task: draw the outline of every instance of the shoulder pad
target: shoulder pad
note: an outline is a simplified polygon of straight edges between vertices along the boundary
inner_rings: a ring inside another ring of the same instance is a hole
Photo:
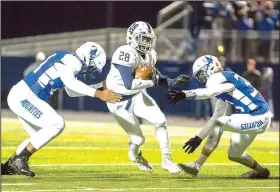
[[[136,50],[135,49],[128,45],[124,45],[117,48],[117,49],[114,53],[112,57],[112,59],[111,63],[113,64],[124,65],[122,66],[136,67],[137,65],[137,54],[138,54]]]
[[[82,65],[81,60],[74,55],[70,53],[69,54],[65,54],[63,58],[62,56],[61,62],[62,60],[63,64],[69,67],[73,68],[73,69],[76,73],[80,72],[81,68],[82,70]]]
[[[207,81],[206,86],[207,87],[219,84],[221,84],[227,81],[227,80],[222,73],[223,72],[218,72],[220,73],[215,73],[209,77]]]

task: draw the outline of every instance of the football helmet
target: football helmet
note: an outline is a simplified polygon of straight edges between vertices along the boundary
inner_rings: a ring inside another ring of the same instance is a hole
[[[86,73],[88,75],[93,76],[93,74],[96,70],[97,71],[101,74],[102,70],[106,63],[106,54],[103,48],[98,44],[94,42],[87,42],[83,44],[76,50],[76,54],[80,59],[80,60],[84,61],[84,64],[82,69],[82,73]]]
[[[139,52],[141,53],[139,54],[144,54],[148,53],[154,48],[156,41],[156,37],[152,27],[151,27],[149,23],[148,23],[140,21],[134,23],[128,28],[127,33],[127,35],[126,40],[127,40],[127,44],[131,46]]]
[[[217,58],[217,57],[210,55],[205,55],[200,57],[194,62],[193,67],[193,77],[195,77],[201,84],[205,84],[207,80],[209,77],[210,76],[216,72],[222,71],[223,69],[223,68]]]

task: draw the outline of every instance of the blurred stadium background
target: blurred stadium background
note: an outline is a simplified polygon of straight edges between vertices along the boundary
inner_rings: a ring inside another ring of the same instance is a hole
[[[160,155],[153,128],[144,122],[143,131],[147,139],[143,149],[149,161],[155,164],[155,173],[148,175],[139,171],[134,167],[125,167],[131,165],[127,155],[128,137],[108,112],[106,104],[98,100],[85,97],[69,98],[64,91],[58,92],[49,102],[66,120],[67,127],[60,136],[36,153],[29,163],[38,175],[33,179],[18,176],[2,177],[2,188],[6,190],[37,191],[79,191],[83,190],[92,191],[105,190],[132,191],[159,191],[181,191],[190,190],[203,191],[207,190],[234,191],[279,191],[279,135],[280,101],[279,76],[280,72],[279,55],[279,2],[267,1],[241,1],[227,2],[221,1],[191,2],[175,1],[112,2],[98,1],[76,2],[35,2],[7,2],[1,2],[2,21],[1,28],[1,101],[2,107],[1,154],[3,163],[13,153],[17,145],[27,136],[16,117],[8,108],[6,98],[12,86],[22,79],[25,74],[47,56],[58,50],[75,51],[78,46],[87,41],[94,41],[102,45],[108,56],[107,68],[109,67],[112,54],[117,47],[125,43],[126,30],[133,22],[141,20],[150,23],[155,30],[157,37],[156,49],[159,57],[157,68],[165,75],[172,78],[182,73],[191,74],[192,62],[201,55],[210,54],[217,56],[225,66],[245,77],[259,90],[274,109],[274,123],[270,131],[260,136],[249,149],[249,153],[270,168],[272,180],[263,181],[250,181],[233,179],[245,171],[243,166],[237,166],[227,159],[226,153],[229,143],[230,133],[225,133],[219,146],[211,157],[198,180],[189,178],[184,175],[172,176],[159,169]],[[174,162],[192,161],[198,156],[200,149],[192,155],[185,155],[181,149],[183,143],[204,125],[212,112],[212,100],[196,101],[189,100],[174,107],[168,105],[164,89],[154,87],[147,90],[167,116]],[[184,89],[198,87],[194,82],[183,87]],[[96,77],[88,83],[93,83],[100,77]]]
[[[57,50],[64,50],[73,51],[81,44],[87,41],[95,41],[103,46],[108,56],[108,66],[114,50],[119,46],[125,43],[126,29],[133,21],[142,20],[151,23],[157,33],[157,41],[156,48],[159,58],[157,66],[162,73],[170,77],[174,77],[181,73],[191,73],[192,62],[198,57],[204,54],[212,54],[218,56],[224,64],[232,70],[246,77],[266,98],[274,108],[275,120],[279,120],[279,106],[280,90],[277,88],[280,82],[278,76],[273,76],[273,72],[278,75],[280,71],[279,58],[279,2],[268,1],[254,2],[238,1],[232,2],[204,1],[198,2],[185,2],[181,1],[171,2],[102,2],[2,2],[2,52],[1,61],[2,67],[1,100],[2,108],[7,108],[6,97],[11,87],[23,77],[24,71],[31,63],[36,67],[36,59],[44,59],[44,54],[47,56]],[[168,105],[164,96],[165,90],[158,88],[152,88],[148,90],[155,99],[166,114],[201,118],[207,118],[211,113],[210,102],[187,101],[176,107]],[[50,102],[56,109],[63,110],[108,112],[106,105],[100,101],[87,98],[68,98],[65,92],[61,91]],[[195,84],[188,84],[185,88],[195,87]],[[43,56],[39,54],[36,58],[38,52],[44,52]]]

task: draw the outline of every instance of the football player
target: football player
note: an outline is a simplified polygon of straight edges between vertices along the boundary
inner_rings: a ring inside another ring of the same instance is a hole
[[[268,178],[270,173],[268,169],[262,166],[252,157],[245,153],[245,151],[254,140],[257,135],[263,133],[270,127],[272,114],[267,103],[259,92],[245,79],[233,72],[229,71],[225,71],[216,57],[210,55],[206,55],[197,59],[193,65],[193,75],[205,88],[183,91],[172,91],[168,93],[170,101],[170,103],[175,104],[184,99],[204,99],[214,97],[218,98],[213,115],[207,124],[198,135],[186,142],[184,146],[185,152],[193,153],[203,140],[210,134],[207,142],[203,149],[200,157],[196,162],[188,164],[179,164],[179,167],[186,172],[195,176],[199,173],[200,168],[218,144],[223,131],[227,131],[234,132],[231,138],[230,146],[228,152],[228,158],[233,161],[239,163],[252,169],[252,171],[242,174],[242,178]],[[224,115],[227,107],[227,102],[235,107],[236,112],[230,116]]]
[[[154,68],[157,61],[157,54],[154,49],[156,41],[155,33],[149,23],[139,21],[132,24],[127,31],[127,45],[124,45],[117,48],[112,57],[111,68],[106,80],[107,87],[122,96],[121,102],[111,103],[107,103],[109,110],[114,116],[117,121],[130,137],[128,157],[137,165],[140,170],[148,172],[152,172],[153,168],[143,156],[140,150],[140,146],[144,144],[145,140],[138,121],[138,117],[142,118],[147,120],[155,126],[155,133],[159,143],[162,156],[162,168],[172,173],[178,173],[180,170],[176,164],[172,162],[169,144],[169,138],[167,128],[165,115],[162,112],[152,97],[150,97],[146,91],[146,88],[157,86],[169,87],[169,88],[181,85],[188,81],[190,77],[186,75],[181,75],[174,79],[169,79],[163,76]],[[139,66],[147,66],[142,68],[143,71],[153,68],[151,72],[153,77],[150,79],[135,78],[135,72]]]
[[[42,62],[35,70],[31,72],[22,80],[12,87],[7,98],[9,107],[18,117],[25,130],[26,130],[30,137],[21,143],[18,147],[15,154],[8,160],[8,165],[18,174],[34,177],[35,173],[29,168],[28,161],[32,154],[41,148],[61,133],[65,126],[64,120],[46,101],[56,90],[64,88],[69,96],[73,97],[82,96],[88,96],[98,98],[104,101],[113,103],[120,100],[120,96],[109,89],[101,91],[87,85],[76,79],[76,74],[82,74],[92,76],[96,73],[100,73],[106,62],[106,55],[103,49],[99,44],[92,42],[87,42],[79,47],[76,51],[76,53],[72,53],[65,51],[57,51]]]

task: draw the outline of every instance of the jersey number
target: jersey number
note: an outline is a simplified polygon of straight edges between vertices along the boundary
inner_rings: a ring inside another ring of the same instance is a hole
[[[126,62],[130,62],[129,61],[130,54],[129,53],[125,53],[122,51],[121,51],[119,56],[119,60],[122,60]]]

